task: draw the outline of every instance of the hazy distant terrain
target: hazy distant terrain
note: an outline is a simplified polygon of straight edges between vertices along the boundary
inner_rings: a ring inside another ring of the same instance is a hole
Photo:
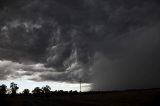
[[[29,96],[19,95],[13,96],[9,95],[1,96],[0,98],[1,104],[4,104],[4,106],[160,106],[160,90],[158,89],[153,89],[151,90],[144,90],[130,91],[112,92],[89,92],[85,93],[69,94],[53,95],[55,94],[47,95],[27,95]]]

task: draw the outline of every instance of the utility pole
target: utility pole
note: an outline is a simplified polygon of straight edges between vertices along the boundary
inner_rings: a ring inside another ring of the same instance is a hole
[[[81,78],[80,80],[80,93],[81,91]]]

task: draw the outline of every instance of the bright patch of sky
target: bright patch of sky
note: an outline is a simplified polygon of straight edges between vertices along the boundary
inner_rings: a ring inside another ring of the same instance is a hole
[[[0,81],[0,85],[4,84],[7,85],[7,89],[8,88],[10,87],[10,83],[13,82],[17,84],[19,88],[18,92],[21,92],[25,89],[29,89],[31,91],[36,87],[40,87],[40,88],[46,85],[49,85],[50,86],[52,91],[59,90],[68,91],[72,90],[73,91],[78,90],[76,91],[80,91],[80,84],[78,83],[72,83],[60,82],[48,81],[38,82],[29,80],[25,80],[18,79],[14,80],[7,80],[3,81],[3,80]],[[89,91],[91,89],[91,85],[86,83],[82,83],[82,92]]]

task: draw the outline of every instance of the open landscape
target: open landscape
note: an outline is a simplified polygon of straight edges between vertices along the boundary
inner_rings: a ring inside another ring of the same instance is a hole
[[[53,92],[49,94],[43,94],[33,95],[35,94],[25,95],[21,94],[15,95],[4,95],[0,97],[1,104],[3,104],[3,106],[159,106],[160,104],[160,89],[149,89],[147,90],[134,90],[124,91],[106,92],[94,92],[68,93],[57,93]]]

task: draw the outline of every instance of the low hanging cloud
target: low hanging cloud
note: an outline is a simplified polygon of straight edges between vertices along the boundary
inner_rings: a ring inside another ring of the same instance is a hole
[[[44,72],[52,72],[56,71],[52,68],[47,68],[43,65],[45,64],[36,64],[28,65],[20,63],[10,61],[6,60],[2,60],[1,62],[0,60],[0,67],[1,71],[0,72],[0,76],[1,80],[7,79],[22,78],[20,77],[24,78],[22,77],[26,76],[30,77],[28,76],[32,77],[30,78],[35,77],[34,74],[39,74],[39,75]]]
[[[136,0],[132,1],[122,0],[115,0],[117,1],[109,0],[65,0],[17,0],[13,1],[7,0],[1,2],[0,15],[0,71],[0,79],[6,80],[5,79],[21,77],[26,78],[37,81],[46,81],[48,80],[55,81],[78,82],[80,79],[84,82],[92,83],[92,90],[106,90],[144,88],[160,87],[158,83],[160,80],[158,76],[160,75],[159,69],[160,57],[159,55],[160,51],[160,33],[159,29],[160,25],[160,7],[159,9],[160,2],[156,0]]]

